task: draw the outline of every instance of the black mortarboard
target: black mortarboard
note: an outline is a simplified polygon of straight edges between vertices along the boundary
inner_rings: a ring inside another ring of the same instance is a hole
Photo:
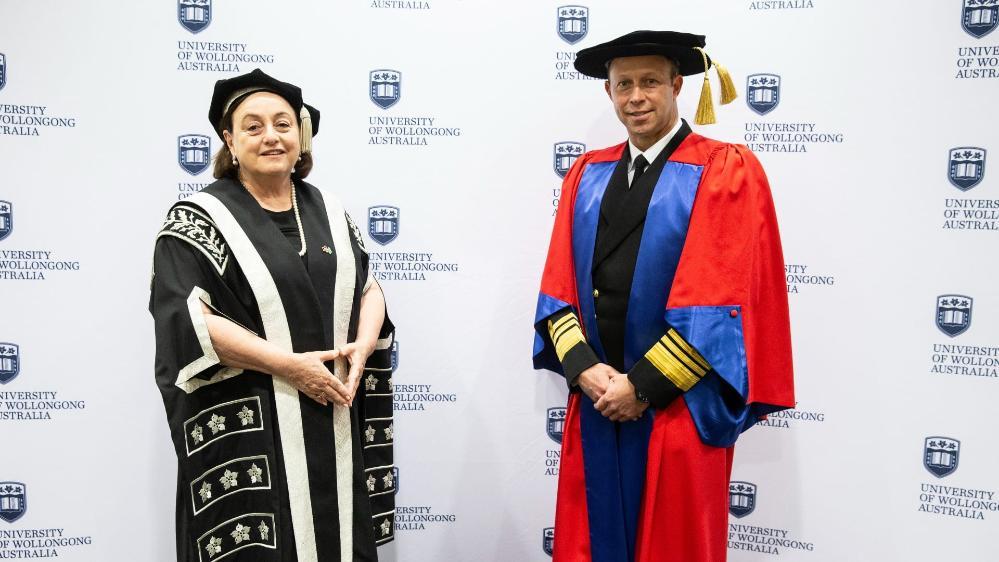
[[[737,97],[731,78],[726,69],[708,56],[704,49],[706,43],[705,36],[671,31],[656,31],[643,30],[632,32],[610,41],[581,50],[577,53],[574,66],[582,74],[596,78],[608,79],[609,64],[614,58],[651,55],[659,55],[670,58],[677,63],[679,73],[684,76],[705,73],[704,82],[695,120],[699,124],[714,123],[715,119],[707,70],[713,66],[718,73],[722,88],[721,104],[727,104]]]
[[[596,78],[608,79],[608,64],[613,58],[649,55],[659,55],[667,57],[677,62],[680,74],[686,76],[700,73],[706,70],[702,55],[697,49],[705,47],[705,36],[671,31],[652,31],[645,30],[632,32],[607,42],[581,50],[577,54],[574,65],[580,73]],[[710,67],[711,62],[709,57],[706,65]]]
[[[214,131],[224,140],[222,132],[222,118],[230,112],[248,95],[260,91],[272,92],[284,98],[299,115],[301,134],[301,147],[303,153],[311,152],[311,138],[318,134],[320,114],[317,109],[303,102],[301,89],[295,85],[277,80],[257,68],[249,73],[216,81],[208,115]]]

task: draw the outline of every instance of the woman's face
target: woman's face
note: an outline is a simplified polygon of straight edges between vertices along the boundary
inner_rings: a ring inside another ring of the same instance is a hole
[[[232,131],[224,131],[228,147],[237,160],[242,171],[251,175],[290,175],[300,154],[299,128],[293,109],[283,97],[269,92],[258,92],[250,95],[238,105],[233,114]]]

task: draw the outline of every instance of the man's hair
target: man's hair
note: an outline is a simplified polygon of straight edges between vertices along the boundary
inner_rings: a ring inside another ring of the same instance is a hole
[[[677,61],[669,57],[664,57],[668,63],[669,69],[669,76],[671,80],[675,78],[679,75],[679,65]]]

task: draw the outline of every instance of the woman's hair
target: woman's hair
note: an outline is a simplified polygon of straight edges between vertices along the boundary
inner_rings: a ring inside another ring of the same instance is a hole
[[[224,141],[222,146],[214,156],[213,175],[216,179],[227,178],[238,179],[238,166],[233,164],[233,155]],[[295,164],[292,176],[297,179],[305,179],[309,174],[313,166],[312,153],[302,153],[300,158]],[[231,108],[223,117],[220,130],[232,131],[232,115],[238,102],[232,104]],[[297,124],[301,127],[300,117],[296,116]]]

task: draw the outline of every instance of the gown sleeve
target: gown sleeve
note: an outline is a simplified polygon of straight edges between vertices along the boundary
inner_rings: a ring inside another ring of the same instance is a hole
[[[556,351],[549,329],[548,321],[562,318],[565,313],[577,314],[579,308],[576,294],[575,273],[572,250],[573,220],[576,193],[584,170],[595,153],[589,151],[576,160],[563,180],[560,197],[541,281],[534,322],[533,364],[535,369],[546,369],[564,376],[571,389],[574,377],[565,371],[565,367]]]
[[[154,320],[156,343],[156,375],[159,386],[174,385],[189,394],[206,385],[213,384],[240,374],[242,370],[221,365],[210,339],[202,305],[244,327],[252,323],[247,310],[223,278],[237,268],[224,240],[209,218],[195,207],[178,204],[171,210],[155,244],[149,308]]]
[[[792,355],[783,256],[773,200],[764,170],[748,147],[727,144],[713,153],[705,169],[694,204],[687,237],[665,315],[666,322],[699,354],[712,369],[683,395],[703,441],[712,446],[730,446],[741,433],[769,413],[794,406]]]
[[[374,350],[365,365],[354,403],[359,417],[364,466],[371,470],[359,490],[367,494],[371,507],[372,521],[375,531],[376,544],[380,545],[394,540],[394,528],[395,493],[386,492],[385,487],[395,490],[397,486],[394,459],[394,395],[392,378],[398,362],[398,349],[395,340],[395,328],[388,314],[386,297],[385,314]],[[361,296],[378,283],[370,269],[370,261],[359,230],[349,214],[345,213],[352,239],[352,244],[357,260],[357,285],[360,289]]]

